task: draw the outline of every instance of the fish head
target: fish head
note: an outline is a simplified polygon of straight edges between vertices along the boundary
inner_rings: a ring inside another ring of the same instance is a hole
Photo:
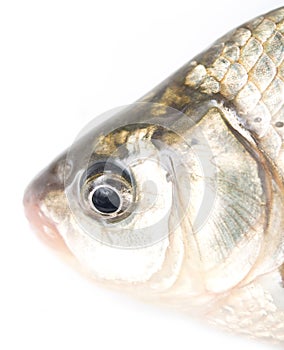
[[[247,23],[216,41],[209,49],[197,56],[135,104],[114,110],[95,119],[79,134],[74,143],[33,181],[26,191],[24,199],[27,217],[44,240],[66,256],[71,256],[95,281],[132,293],[144,299],[157,301],[192,314],[205,315],[210,322],[226,330],[283,343],[284,305],[283,293],[284,277],[284,214],[283,90],[283,27],[284,9],[280,8]]]
[[[223,110],[211,103],[207,109],[195,110],[192,117],[175,109],[150,103],[138,103],[112,112],[96,119],[83,130],[70,148],[37,177],[28,188],[24,199],[27,216],[44,238],[57,248],[72,255],[97,281],[142,295],[146,298],[161,298],[160,293],[167,291],[163,297],[167,300],[174,292],[186,296],[189,304],[206,304],[220,293],[226,293],[237,285],[251,280],[270,266],[258,263],[260,256],[277,249],[277,239],[267,251],[265,233],[271,219],[267,213],[269,183],[271,176],[254,150],[224,119]]]
[[[100,281],[122,285],[126,288],[145,285],[151,280],[150,291],[167,287],[174,282],[183,258],[182,236],[185,232],[181,228],[192,198],[200,196],[198,188],[202,188],[202,165],[194,152],[189,152],[190,145],[180,132],[182,120],[187,126],[192,124],[190,118],[171,108],[162,106],[163,112],[157,112],[158,105],[146,103],[138,103],[108,113],[87,125],[71,146],[32,181],[25,193],[24,202],[27,217],[35,229],[46,242],[60,252],[74,255],[93,277]],[[166,256],[170,255],[167,268],[164,267]],[[196,188],[190,184],[196,182]]]

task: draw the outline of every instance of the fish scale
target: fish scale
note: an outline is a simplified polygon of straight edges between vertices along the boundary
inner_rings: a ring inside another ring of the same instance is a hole
[[[185,79],[185,85],[201,91],[213,97],[217,93],[232,102],[243,125],[260,138],[266,135],[271,125],[276,132],[274,136],[280,142],[279,137],[283,138],[282,124],[276,123],[282,120],[282,112],[284,100],[284,79],[283,75],[284,65],[284,48],[283,25],[284,11],[282,8],[246,24],[237,29],[222,42],[218,42],[224,49],[211,65],[203,65],[196,61],[196,66],[189,71]],[[277,113],[281,110],[281,114]]]

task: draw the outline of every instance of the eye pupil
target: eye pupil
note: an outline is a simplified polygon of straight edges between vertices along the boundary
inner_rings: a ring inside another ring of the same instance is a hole
[[[109,214],[114,213],[119,210],[121,202],[120,197],[116,191],[110,187],[106,186],[104,186],[97,188],[93,193],[92,198],[92,202],[97,211],[101,212],[102,213]]]

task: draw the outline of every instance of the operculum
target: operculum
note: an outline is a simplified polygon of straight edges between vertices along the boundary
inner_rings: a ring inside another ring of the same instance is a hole
[[[193,276],[203,283],[204,291],[218,293],[226,291],[243,281],[250,273],[256,263],[266,241],[270,222],[272,184],[271,175],[263,164],[263,160],[259,158],[255,148],[236,134],[234,130],[224,119],[221,111],[216,108],[211,108],[198,123],[183,136],[190,142],[194,138],[191,148],[193,153],[199,158],[203,171],[202,176],[191,176],[191,195],[189,209],[181,224],[184,228],[184,239],[187,245],[185,262],[181,273],[180,282],[184,286],[184,280]],[[192,157],[189,153],[188,158],[190,163]]]

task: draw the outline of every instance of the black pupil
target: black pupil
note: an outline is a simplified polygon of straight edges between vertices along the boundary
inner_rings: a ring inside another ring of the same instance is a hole
[[[98,211],[102,213],[106,213],[107,214],[116,212],[119,209],[120,205],[120,198],[116,191],[109,187],[101,187],[97,189],[96,189],[93,194],[92,199],[93,204]]]

